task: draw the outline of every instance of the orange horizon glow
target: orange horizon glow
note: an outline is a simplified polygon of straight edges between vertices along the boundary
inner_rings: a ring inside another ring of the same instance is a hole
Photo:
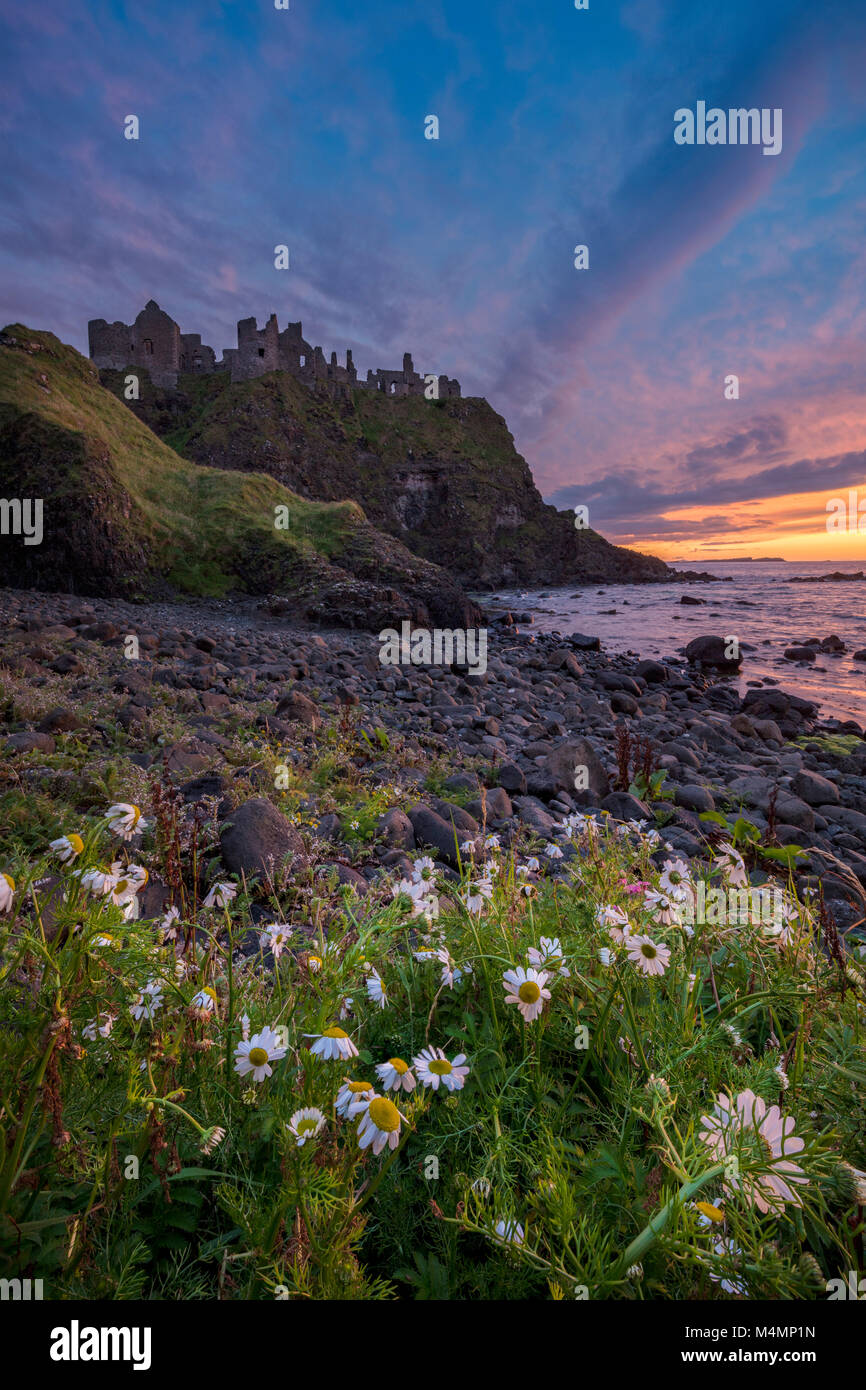
[[[789,561],[825,561],[831,566],[845,561],[866,564],[866,487],[831,493],[824,491],[726,505],[708,510],[704,508],[670,509],[663,514],[666,530],[656,540],[644,531],[639,537],[608,528],[606,537],[614,543],[666,560],[723,561],[749,556],[754,559],[777,558]],[[838,509],[828,510],[831,499],[840,499],[846,506],[839,514],[845,526],[828,530],[828,522],[836,519]],[[719,532],[704,529],[714,516],[719,516]],[[683,530],[671,537],[671,527],[679,523]],[[694,526],[701,526],[700,535],[690,534]]]

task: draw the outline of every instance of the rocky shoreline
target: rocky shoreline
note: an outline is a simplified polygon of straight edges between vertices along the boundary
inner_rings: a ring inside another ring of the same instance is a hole
[[[304,806],[340,880],[364,894],[384,876],[401,875],[414,852],[425,849],[453,872],[458,840],[495,831],[503,845],[534,835],[539,846],[563,843],[558,825],[571,812],[650,822],[676,855],[697,860],[724,830],[699,816],[714,811],[749,819],[767,847],[802,846],[797,886],[821,892],[840,932],[864,916],[857,884],[866,886],[866,741],[858,725],[820,720],[816,706],[769,684],[749,689],[743,700],[727,680],[676,658],[657,662],[604,653],[597,638],[525,632],[501,615],[488,615],[488,667],[483,674],[443,667],[381,666],[376,635],[293,624],[279,604],[246,599],[145,605],[9,589],[0,591],[0,685],[3,689],[3,748],[7,782],[44,791],[60,773],[47,767],[71,738],[88,741],[96,759],[110,749],[141,775],[163,763],[188,803],[209,795],[233,823],[221,842],[225,867],[235,873],[261,871],[265,858],[299,850],[297,833],[269,798],[270,786],[238,804],[236,769],[224,757],[240,721],[266,746],[290,751],[316,740],[336,721],[359,731],[356,773],[372,785],[392,787],[395,801],[380,816],[369,844],[345,853],[340,817],[319,807],[314,788]],[[427,775],[434,760],[449,772],[434,796]],[[167,708],[180,723],[170,740],[156,726]],[[22,692],[31,692],[44,714],[27,716]],[[763,882],[773,867],[752,869],[752,882]],[[93,700],[103,701],[98,720],[86,713]],[[563,871],[553,854],[544,867],[553,874]],[[130,636],[136,638],[138,657],[129,660]],[[633,790],[643,768],[643,799]]]

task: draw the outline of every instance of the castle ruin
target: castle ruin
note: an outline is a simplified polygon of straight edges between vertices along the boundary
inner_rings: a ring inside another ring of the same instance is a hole
[[[274,313],[260,330],[254,317],[237,321],[237,347],[224,349],[220,362],[212,348],[202,344],[200,335],[181,333],[178,324],[151,299],[131,325],[96,318],[88,323],[89,356],[98,368],[146,368],[155,386],[174,388],[182,373],[205,374],[228,371],[232,382],[245,381],[280,369],[312,387],[324,382],[332,395],[347,395],[351,389],[377,390],[393,396],[426,395],[435,376],[416,373],[411,354],[404,354],[402,370],[368,370],[366,379],[360,379],[348,349],[345,365],[339,365],[335,351],[327,361],[321,346],[312,347],[303,337],[301,322],[288,324],[281,332]],[[430,396],[440,399],[461,397],[460,382],[439,374]]]

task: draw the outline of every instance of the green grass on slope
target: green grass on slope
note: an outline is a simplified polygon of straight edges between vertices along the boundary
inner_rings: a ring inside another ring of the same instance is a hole
[[[212,596],[237,585],[238,565],[263,564],[277,572],[295,560],[338,554],[347,536],[365,519],[362,509],[355,502],[321,503],[302,499],[265,474],[228,472],[188,463],[152,433],[127,407],[99,384],[91,364],[51,334],[15,325],[2,331],[30,349],[0,348],[0,403],[9,403],[18,414],[32,412],[65,430],[82,434],[107,445],[113,479],[127,491],[139,515],[138,520],[166,577],[181,588]],[[65,480],[70,488],[87,488],[86,468],[73,468]],[[288,528],[277,530],[274,524],[276,506],[288,507]]]

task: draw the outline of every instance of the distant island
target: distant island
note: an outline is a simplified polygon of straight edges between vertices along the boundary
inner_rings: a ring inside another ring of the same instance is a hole
[[[787,564],[784,555],[701,555],[701,564],[764,564],[768,562],[775,564]],[[671,560],[670,564],[695,564],[697,560],[687,560]]]

